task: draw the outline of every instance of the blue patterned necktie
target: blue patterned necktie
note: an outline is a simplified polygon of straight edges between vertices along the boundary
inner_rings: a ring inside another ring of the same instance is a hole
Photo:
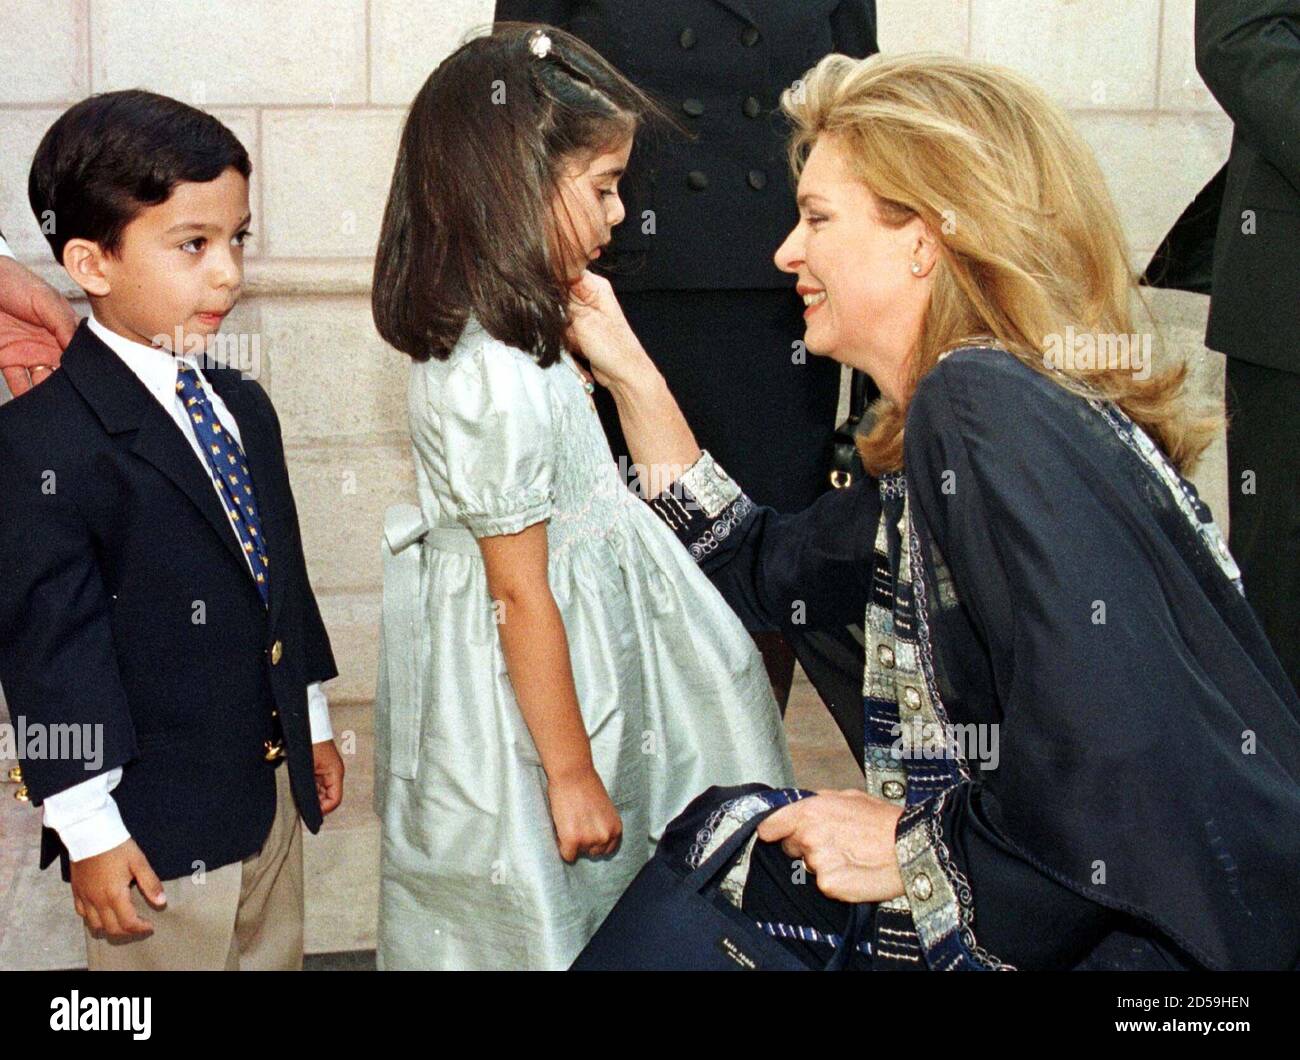
[[[268,563],[254,491],[245,456],[237,440],[222,427],[193,367],[178,363],[177,392],[181,397],[197,438],[211,469],[221,497],[243,549],[248,556],[257,587],[265,605],[269,600]]]

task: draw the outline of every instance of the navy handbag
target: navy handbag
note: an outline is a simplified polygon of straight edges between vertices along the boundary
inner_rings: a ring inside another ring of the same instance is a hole
[[[763,820],[781,806],[773,806],[754,815],[688,875],[673,867],[681,864],[680,855],[667,849],[668,834],[690,809],[670,825],[651,860],[639,872],[570,969],[574,971],[641,971],[842,970],[870,922],[870,904],[855,905],[849,924],[830,959],[822,964],[808,964],[720,894],[716,884],[733,864]],[[711,789],[707,794],[763,790],[753,784],[743,789]]]

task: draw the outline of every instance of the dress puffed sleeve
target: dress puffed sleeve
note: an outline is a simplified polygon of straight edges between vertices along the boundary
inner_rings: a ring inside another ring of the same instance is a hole
[[[543,370],[525,352],[488,340],[451,367],[441,393],[438,412],[446,463],[447,482],[455,507],[454,516],[478,538],[514,534],[550,517],[554,499],[555,419],[551,391]]]
[[[911,805],[898,824],[899,861],[923,949],[949,938],[951,954],[988,967],[988,953],[1022,968],[1070,967],[1115,932],[1149,941],[1168,963],[1217,969],[1292,967],[1300,956],[1300,918],[1292,895],[1300,867],[1300,707],[1231,576],[1235,570],[1190,486],[1154,457],[1148,440],[1110,406],[1089,404],[1001,350],[965,350],[952,354],[921,382],[909,409],[905,446],[908,495],[923,563],[932,574],[943,561],[947,588],[975,627],[995,696],[998,755],[948,791]]]

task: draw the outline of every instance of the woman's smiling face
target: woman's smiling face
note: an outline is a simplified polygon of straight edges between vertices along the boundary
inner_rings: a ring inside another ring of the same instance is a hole
[[[896,397],[902,385],[907,359],[921,332],[937,247],[924,222],[916,215],[898,227],[885,223],[877,197],[853,175],[835,138],[824,133],[815,143],[802,170],[798,188],[799,222],[775,254],[776,266],[799,277],[797,289],[805,303],[805,342],[809,350],[868,372],[886,396]]]

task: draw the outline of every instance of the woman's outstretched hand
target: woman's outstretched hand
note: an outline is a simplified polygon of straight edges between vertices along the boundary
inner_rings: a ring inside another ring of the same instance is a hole
[[[568,344],[587,358],[596,381],[609,390],[614,401],[633,465],[637,465],[643,498],[651,501],[699,458],[701,450],[667,384],[627,322],[608,280],[586,271],[570,286]]]
[[[570,347],[586,358],[598,383],[608,388],[630,380],[637,370],[648,363],[647,354],[628,324],[609,281],[605,278],[588,271],[570,285],[571,296],[568,307],[570,325],[567,334]]]
[[[820,791],[815,798],[804,799],[778,810],[760,824],[757,837],[763,842],[779,842],[789,857],[801,859],[822,893],[832,899],[853,903],[886,901],[905,893],[895,853],[895,830],[902,808],[857,790]]]

